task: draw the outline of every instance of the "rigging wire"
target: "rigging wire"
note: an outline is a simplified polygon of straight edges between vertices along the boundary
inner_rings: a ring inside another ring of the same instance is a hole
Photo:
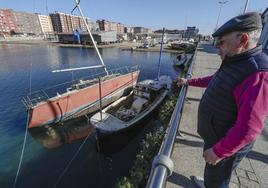
[[[16,186],[20,171],[23,158],[26,144],[27,139],[27,135],[28,131],[27,132],[29,121],[30,115],[28,110],[27,116],[27,120],[26,124],[25,129],[24,139],[21,153],[20,158],[19,164],[18,167],[15,178],[13,186],[13,188],[17,187]],[[29,89],[29,93],[31,94],[32,88],[31,90],[32,84],[32,62],[31,60],[30,73]]]
[[[80,0],[78,0],[75,7],[72,9],[71,14],[73,14],[74,10],[77,8],[80,3]]]

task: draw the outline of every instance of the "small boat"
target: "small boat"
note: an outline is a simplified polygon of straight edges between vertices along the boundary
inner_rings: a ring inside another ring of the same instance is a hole
[[[133,90],[129,95],[122,97],[101,111],[92,116],[90,120],[91,124],[96,127],[98,136],[100,138],[117,133],[123,132],[133,128],[141,121],[158,107],[161,102],[163,101],[171,87],[172,82],[170,76],[161,76],[156,80],[145,80],[141,82],[137,83]]]
[[[185,65],[188,59],[186,54],[184,53],[180,54],[175,58],[177,59],[174,59],[173,63],[175,67],[184,68]]]
[[[193,45],[194,47],[194,43],[193,42],[185,41],[178,41],[180,42],[175,42],[171,43],[171,48],[175,50],[187,50],[187,49],[192,47]]]

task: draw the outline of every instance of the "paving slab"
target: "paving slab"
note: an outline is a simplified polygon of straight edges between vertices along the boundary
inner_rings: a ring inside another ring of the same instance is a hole
[[[200,100],[205,90],[205,89],[193,87],[188,87],[187,100],[184,107],[179,130],[184,135],[186,140],[176,140],[176,141],[171,158],[174,163],[174,173],[167,179],[166,188],[198,188],[191,179],[192,176],[198,176],[202,177],[205,164],[205,162],[202,156],[203,148],[203,141],[197,133],[197,111]],[[266,126],[261,136],[257,140],[253,149],[246,158],[244,158],[233,173],[230,184],[230,188],[240,188],[244,187],[255,188],[268,188],[268,128]],[[202,43],[198,45],[196,60],[193,70],[193,77],[212,75],[217,70],[220,65],[221,60],[217,54],[217,50],[210,44],[206,43]],[[268,119],[265,124],[268,125]]]

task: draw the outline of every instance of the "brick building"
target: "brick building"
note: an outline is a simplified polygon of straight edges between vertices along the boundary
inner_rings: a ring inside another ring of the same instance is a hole
[[[0,33],[1,33],[5,35],[9,35],[11,31],[15,31],[16,27],[16,26],[13,14],[11,9],[0,9]]]
[[[81,32],[86,31],[86,26],[81,16],[72,15],[70,14],[61,13],[55,12],[57,13],[53,13],[49,14],[49,15],[51,19],[54,31],[58,33],[72,33],[76,30],[83,31]],[[87,22],[90,28],[90,29],[94,31],[95,27],[91,27],[93,26],[89,20],[89,18],[86,18],[86,22]]]
[[[42,31],[38,16],[37,14],[22,12],[13,11],[14,18],[16,26],[15,31],[15,33],[20,34],[37,35],[42,35]]]
[[[110,21],[104,20],[98,20],[97,22],[99,25],[100,30],[103,31],[116,31],[118,35],[119,34],[124,34],[124,25],[120,23]]]

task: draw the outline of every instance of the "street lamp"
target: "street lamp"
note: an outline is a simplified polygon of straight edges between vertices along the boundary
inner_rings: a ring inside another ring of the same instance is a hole
[[[216,31],[218,27],[218,24],[221,12],[222,6],[228,2],[229,1],[219,1],[218,3],[220,4],[220,8],[217,20],[215,30]],[[216,42],[214,38],[213,43],[213,45],[215,45],[215,41]]]
[[[246,0],[246,3],[244,8],[244,12],[243,13],[245,14],[247,10],[248,6],[249,0]]]
[[[218,24],[221,12],[222,6],[228,2],[229,1],[219,1],[218,3],[220,4],[220,8],[217,20],[215,30],[216,31],[218,27]]]

